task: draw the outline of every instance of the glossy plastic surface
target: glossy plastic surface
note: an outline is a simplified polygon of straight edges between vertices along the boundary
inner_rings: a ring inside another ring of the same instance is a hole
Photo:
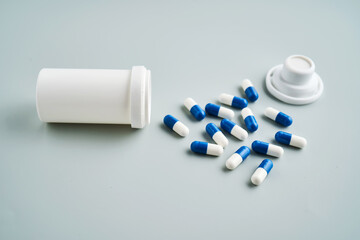
[[[252,146],[252,150],[259,153],[263,154],[267,154],[268,149],[269,145],[269,143],[263,142],[258,140],[254,140],[256,141],[253,141]]]
[[[171,129],[173,129],[173,127],[175,124],[175,123],[179,121],[179,120],[174,117],[171,115],[166,115],[163,120],[164,124]]]
[[[269,173],[273,167],[273,163],[272,161],[268,159],[264,159],[259,166],[259,168],[261,168],[265,169],[267,173]]]

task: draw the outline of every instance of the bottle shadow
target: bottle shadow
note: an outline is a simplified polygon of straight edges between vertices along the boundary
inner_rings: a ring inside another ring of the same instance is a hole
[[[30,136],[32,137],[42,135],[55,139],[56,138],[69,140],[74,139],[86,141],[91,141],[95,138],[97,142],[101,139],[108,141],[110,140],[127,138],[131,136],[137,135],[140,131],[131,127],[130,125],[106,124],[59,123],[49,123],[43,122],[38,118],[35,104],[26,104],[22,105],[19,105],[6,115],[4,119],[4,123],[9,131],[12,131],[14,135],[18,134],[23,137]]]
[[[55,136],[64,137],[70,136],[77,135],[77,138],[84,138],[84,139],[96,137],[97,139],[101,138],[112,139],[116,139],[129,137],[131,135],[139,133],[139,129],[135,129],[128,125],[106,124],[89,124],[67,123],[43,123],[46,124],[46,132],[51,135]]]

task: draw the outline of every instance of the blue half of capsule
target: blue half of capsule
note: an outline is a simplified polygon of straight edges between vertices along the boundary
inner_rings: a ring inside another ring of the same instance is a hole
[[[205,106],[205,111],[211,115],[215,116],[219,116],[218,115],[220,109],[220,106],[215,104],[209,103]]]
[[[233,107],[242,109],[248,106],[248,101],[246,99],[235,96],[234,95],[231,105]]]
[[[279,142],[280,143],[284,144],[289,145],[292,137],[292,134],[286,132],[280,131],[278,131],[275,135],[275,140]]]
[[[175,124],[175,123],[179,121],[179,120],[174,117],[171,115],[166,115],[163,120],[164,124],[171,129],[173,129],[173,127]]]
[[[191,114],[198,120],[200,121],[204,119],[206,116],[206,114],[204,110],[198,105],[194,105],[190,110]]]
[[[254,141],[253,141],[252,145],[252,149],[256,152],[263,154],[267,154],[268,149],[269,145],[269,143],[264,142],[256,140]]]
[[[250,149],[246,146],[241,146],[235,153],[239,154],[242,158],[244,161],[250,154]]]
[[[244,120],[245,124],[247,128],[250,132],[255,132],[258,128],[258,124],[254,116],[252,115],[247,116]]]
[[[259,166],[259,168],[263,168],[267,173],[269,173],[273,167],[273,163],[272,161],[268,159],[264,159]]]
[[[284,126],[286,126],[286,127],[291,125],[293,121],[291,117],[286,114],[282,112],[279,112],[276,117],[275,119],[275,123],[276,122]]]
[[[191,147],[190,145],[191,151],[192,151],[196,153],[207,154],[208,143],[205,142],[195,141],[193,143],[192,141]]]
[[[227,119],[223,119],[220,123],[221,128],[225,130],[223,131],[229,132],[227,133],[231,133],[232,130],[236,124],[233,122]]]
[[[256,90],[253,86],[248,87],[245,91],[245,93],[247,97],[251,102],[255,102],[257,100],[259,96]]]
[[[211,136],[209,137],[213,137],[213,135],[217,132],[221,130],[213,123],[210,123],[206,125],[206,132]]]

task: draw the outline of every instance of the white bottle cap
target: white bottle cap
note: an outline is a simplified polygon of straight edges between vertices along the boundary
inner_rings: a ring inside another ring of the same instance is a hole
[[[321,95],[323,91],[323,83],[319,75],[315,71],[315,64],[310,58],[300,55],[292,55],[287,58],[284,64],[278,65],[269,70],[266,77],[266,86],[269,92],[275,97],[282,101],[290,104],[299,105],[307,104],[316,101]]]

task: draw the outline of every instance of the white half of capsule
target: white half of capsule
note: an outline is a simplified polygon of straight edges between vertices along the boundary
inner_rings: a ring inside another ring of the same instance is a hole
[[[263,168],[260,167],[256,169],[251,178],[251,182],[255,185],[259,185],[264,181],[267,176],[267,171]]]
[[[235,153],[230,156],[230,157],[226,162],[226,164],[225,164],[228,169],[231,170],[235,169],[237,167],[241,164],[243,160],[241,156],[237,153]]]
[[[253,85],[249,79],[244,79],[242,82],[241,87],[242,87],[244,91],[249,87],[252,87]]]
[[[190,98],[186,98],[184,101],[184,104],[186,108],[190,111],[193,106],[198,104],[193,100],[193,99],[189,97]]]
[[[243,119],[245,120],[245,118],[249,116],[253,116],[253,114],[250,108],[246,107],[247,108],[242,109],[241,114]]]
[[[274,157],[281,157],[283,155],[284,151],[282,147],[272,144],[269,144],[268,149],[266,154]]]
[[[218,114],[218,117],[224,118],[231,119],[233,118],[235,114],[234,111],[233,111],[230,109],[224,107],[220,107]]]
[[[265,113],[264,112],[265,116],[266,116],[271,119],[275,121],[276,118],[280,111],[277,110],[271,107],[267,107],[269,108],[266,108]]]
[[[187,136],[189,134],[189,130],[188,127],[185,126],[182,122],[178,121],[174,124],[174,125],[172,129],[174,131],[178,134],[183,137]]]
[[[220,146],[220,145],[208,143],[207,149],[207,153],[205,154],[215,156],[219,156],[224,152],[223,147]]]
[[[248,132],[244,129],[237,125],[235,125],[232,129],[230,133],[232,135],[240,140],[243,140],[247,138],[248,136]]]
[[[302,148],[306,146],[307,144],[307,140],[305,138],[295,135],[292,134],[291,139],[289,145],[299,148]]]
[[[216,143],[224,148],[229,144],[229,142],[227,138],[225,136],[221,131],[219,131],[215,133],[212,137],[212,138]]]
[[[224,104],[227,105],[231,106],[232,104],[232,103],[234,96],[228,94],[222,93],[219,97],[219,101]]]

